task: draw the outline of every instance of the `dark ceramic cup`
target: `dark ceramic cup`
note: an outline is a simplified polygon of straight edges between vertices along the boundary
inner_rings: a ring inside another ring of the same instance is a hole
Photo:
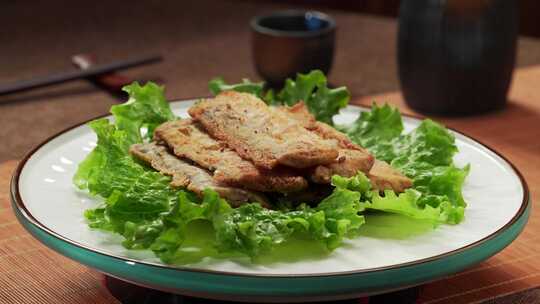
[[[267,15],[255,17],[251,22],[251,26],[253,34],[252,41],[252,53],[256,69],[259,74],[270,86],[277,87],[282,86],[286,78],[293,77],[298,73],[306,73],[314,69],[322,70],[326,75],[330,70],[334,55],[336,23],[329,15],[314,11],[280,11]]]

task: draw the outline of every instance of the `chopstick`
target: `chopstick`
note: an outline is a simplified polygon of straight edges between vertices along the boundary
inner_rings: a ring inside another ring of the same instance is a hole
[[[47,86],[65,82],[95,76],[102,74],[108,73],[113,71],[125,69],[137,66],[159,62],[163,59],[161,55],[153,55],[141,57],[94,66],[84,70],[78,70],[49,75],[26,80],[17,81],[13,83],[2,85],[0,85],[0,95],[4,95]]]
[[[116,73],[116,70],[111,72],[85,78],[92,83],[97,87],[106,91],[118,99],[123,100],[127,97],[127,93],[121,90],[123,87],[128,84],[133,82],[133,79],[124,75]],[[78,68],[82,70],[86,70],[96,66],[96,62],[94,54],[78,54],[73,56],[72,57],[72,63]]]

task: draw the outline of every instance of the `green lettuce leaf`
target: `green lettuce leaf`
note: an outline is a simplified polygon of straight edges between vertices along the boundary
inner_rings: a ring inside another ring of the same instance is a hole
[[[398,156],[393,159],[391,164],[413,179],[415,189],[427,195],[444,196],[454,207],[465,207],[466,203],[463,198],[462,193],[462,187],[470,168],[468,165],[463,168],[457,168],[453,163],[452,158],[458,150],[455,144],[455,138],[448,130],[441,125],[430,120],[426,119],[414,130],[410,133],[394,140],[393,146],[394,152]]]
[[[326,77],[322,72],[318,70],[314,70],[307,74],[297,74],[296,79],[286,79],[284,87],[278,95],[278,99],[284,104],[290,106],[294,105],[299,101],[303,101],[307,104],[309,99],[311,100],[316,89],[322,87],[326,87],[327,82]]]
[[[462,195],[462,189],[465,179],[469,172],[470,166],[468,165],[463,168],[458,168],[452,165],[448,166],[442,166],[434,167],[429,170],[422,171],[415,177],[414,182],[415,189],[424,193],[442,196],[446,196],[451,203],[457,206],[464,207],[467,205]]]
[[[205,190],[203,197],[199,198],[191,192],[169,187],[170,178],[140,163],[130,156],[128,151],[131,144],[143,141],[143,128],[151,130],[164,121],[175,118],[163,98],[162,88],[149,83],[141,88],[137,83],[125,88],[131,96],[127,103],[113,107],[114,123],[106,119],[95,120],[89,124],[98,137],[96,147],[79,166],[73,182],[80,188],[88,190],[91,195],[103,198],[103,205],[85,212],[88,223],[92,228],[114,231],[124,237],[123,246],[132,249],[150,249],[165,262],[176,262],[182,254],[181,248],[189,231],[190,223],[201,220],[209,223],[215,231],[214,247],[223,252],[239,252],[254,257],[290,239],[296,232],[303,233],[324,244],[329,250],[337,247],[343,238],[357,230],[364,222],[363,216],[359,214],[359,192],[339,188],[314,209],[304,205],[297,209],[284,212],[265,209],[257,204],[247,204],[234,210],[215,191]]]
[[[392,140],[400,136],[403,130],[403,124],[399,110],[386,104],[381,107],[374,103],[370,111],[361,112],[359,116],[355,122],[348,126],[340,126],[340,129],[346,133],[356,143],[368,149],[380,160],[389,161],[396,157],[396,152],[393,148]]]
[[[125,131],[118,130],[106,119],[100,119],[90,123],[90,127],[95,131],[98,137],[97,145],[88,158],[82,162],[74,178],[75,184],[82,189],[88,189],[90,194],[100,196],[106,199],[107,206],[113,211],[119,213],[159,213],[167,210],[174,196],[174,192],[169,186],[170,178],[157,172],[144,167],[133,160],[128,153],[130,143]]]
[[[413,218],[421,220],[429,220],[435,224],[442,223],[457,224],[464,218],[464,208],[460,206],[454,206],[446,197],[442,196],[427,195],[413,189],[407,189],[405,192],[397,194],[390,190],[385,190],[383,196],[377,191],[372,191],[372,196],[370,201],[366,201],[363,205],[364,209],[369,209],[400,214]]]
[[[109,123],[108,119],[98,119],[89,123],[89,127],[93,129],[97,136],[97,145],[87,157],[79,164],[78,169],[74,177],[74,183],[81,189],[92,189],[90,193],[105,196],[112,194],[112,189],[106,192],[98,185],[102,182],[97,177],[98,174],[102,174],[107,168],[107,164],[114,160],[124,158],[127,154],[130,144],[125,132],[121,131],[117,131],[115,126]]]
[[[366,221],[360,213],[360,207],[359,203],[360,195],[357,191],[336,188],[332,194],[326,198],[315,208],[304,205],[300,205],[296,210],[282,211],[265,209],[258,204],[246,204],[227,213],[214,218],[213,226],[216,232],[217,245],[220,250],[225,252],[233,250],[241,252],[253,257],[270,250],[277,245],[282,243],[293,237],[295,233],[302,233],[309,236],[313,239],[321,242],[330,250],[334,249],[340,245],[344,237],[351,236],[358,232],[358,228]]]
[[[439,124],[427,120],[409,134],[402,134],[403,125],[398,111],[388,106],[374,107],[371,112],[364,113],[350,126],[341,127],[354,141],[369,148],[378,157],[387,161],[413,179],[415,187],[399,194],[389,191],[381,193],[372,190],[370,180],[362,173],[350,178],[336,176],[332,178],[333,192],[314,208],[304,204],[279,210],[266,209],[257,204],[247,204],[234,209],[214,191],[206,189],[201,198],[186,190],[169,187],[170,178],[135,160],[128,153],[130,145],[145,140],[159,124],[175,118],[163,96],[163,88],[150,83],[143,86],[135,83],[125,88],[131,97],[126,104],[113,106],[114,123],[101,119],[89,123],[98,138],[96,147],[79,166],[74,178],[75,185],[102,199],[103,203],[97,208],[86,210],[85,216],[90,227],[116,232],[124,237],[123,245],[130,249],[150,249],[165,263],[182,263],[191,261],[197,254],[183,250],[184,243],[189,241],[195,225],[204,224],[213,231],[199,242],[208,247],[198,254],[205,256],[220,254],[243,254],[254,258],[300,236],[308,237],[330,250],[339,246],[344,238],[355,236],[370,214],[367,210],[395,213],[435,223],[459,223],[463,218],[466,204],[460,191],[470,167],[457,168],[451,160],[457,149],[452,134]],[[225,89],[251,93],[263,98],[269,103],[291,105],[303,99],[320,121],[332,122],[332,118],[348,101],[348,92],[342,88],[329,90],[323,73],[315,71],[287,81],[285,88],[276,94],[271,90],[264,92],[262,83],[253,83],[246,80],[236,85],[227,85],[219,78],[209,84],[214,95]]]
[[[407,189],[405,192],[397,194],[391,190],[385,190],[383,196],[377,191],[373,191],[372,194],[371,200],[364,203],[366,209],[371,209],[400,214],[414,218],[436,222],[445,220],[442,216],[441,210],[437,207],[435,208],[429,205],[419,206],[418,201],[422,194],[414,189]]]
[[[253,257],[267,251],[291,238],[296,233],[304,233],[313,239],[322,242],[330,250],[339,246],[343,238],[354,234],[365,221],[363,216],[359,214],[359,193],[347,190],[336,190],[333,194],[326,198],[315,209],[302,204],[297,210],[289,211],[279,211],[266,209],[257,204],[246,204],[214,219],[213,226],[216,232],[217,247],[222,251],[238,251]]]
[[[90,154],[80,163],[73,180],[78,188],[88,190],[91,195],[101,197],[104,201],[103,205],[97,208],[87,210],[85,214],[89,227],[113,231],[126,236],[125,246],[132,248],[145,248],[161,231],[155,227],[160,226],[159,214],[168,210],[175,201],[177,196],[176,191],[169,186],[170,178],[159,173],[137,162],[129,155],[128,151],[131,144],[142,141],[142,135],[145,127],[149,132],[156,126],[166,120],[175,118],[163,96],[163,88],[151,83],[144,86],[135,83],[124,88],[130,95],[128,102],[112,107],[115,124],[106,119],[98,119],[88,124],[97,135],[97,144]]]
[[[155,83],[149,82],[143,86],[136,82],[124,87],[123,90],[129,94],[129,100],[125,103],[118,105],[111,106],[111,112],[115,119],[115,124],[119,130],[124,130],[128,137],[130,143],[142,142],[142,128],[146,128],[146,134],[151,137],[155,128],[162,123],[175,118],[167,101],[165,100],[163,87],[159,86]]]
[[[265,99],[272,104],[283,104],[291,106],[300,101],[304,101],[310,112],[314,115],[317,120],[333,125],[333,117],[343,108],[347,105],[350,99],[350,95],[348,91],[345,87],[340,87],[332,89],[328,88],[326,76],[320,70],[314,70],[307,74],[297,74],[296,80],[290,79],[286,79],[284,88],[271,101],[269,97]]]
[[[371,204],[366,204],[365,208],[398,213],[415,218],[425,217],[429,218],[429,214],[433,215],[431,220],[435,220],[434,214],[439,214],[438,219],[453,224],[459,223],[463,218],[466,204],[461,193],[464,181],[469,171],[469,166],[458,168],[453,164],[453,157],[458,150],[455,144],[455,138],[445,127],[429,119],[424,120],[417,128],[407,134],[402,134],[403,126],[401,116],[397,110],[387,105],[380,107],[374,104],[370,112],[363,112],[352,125],[340,127],[353,141],[368,148],[377,158],[388,162],[413,180],[414,188],[396,196],[386,195],[384,197],[373,195]],[[395,204],[403,204],[401,209]],[[426,213],[419,213],[414,208]]]
[[[434,166],[448,166],[453,163],[452,158],[458,150],[455,144],[455,138],[448,130],[441,125],[427,118],[414,130],[410,133],[401,137],[393,142],[393,147],[394,153],[398,156],[392,160],[392,165],[404,170],[406,170],[406,174],[416,176],[416,169],[427,164]]]
[[[348,178],[337,176],[332,177],[333,183],[336,187],[335,193],[345,190],[351,190],[356,193],[359,199],[358,211],[367,210],[375,210],[403,215],[416,219],[430,221],[434,224],[445,223],[449,223],[453,224],[458,223],[463,219],[464,213],[464,206],[454,206],[446,195],[431,194],[436,191],[429,191],[423,192],[413,189],[407,189],[405,192],[397,194],[391,190],[386,190],[381,193],[378,191],[373,191],[370,181],[364,173],[360,172],[355,176]]]
[[[231,90],[239,92],[249,93],[257,96],[258,97],[262,97],[264,85],[264,82],[260,82],[256,83],[252,82],[248,79],[243,79],[241,83],[235,84],[228,84],[220,77],[212,79],[209,83],[209,88],[212,94],[216,95],[223,91],[229,91]]]
[[[328,88],[326,76],[320,70],[314,70],[307,74],[297,74],[296,79],[287,79],[284,88],[276,94],[273,90],[268,90],[265,94],[263,91],[263,83],[254,83],[246,79],[242,82],[238,84],[227,84],[220,78],[213,79],[209,84],[210,91],[215,95],[222,91],[229,90],[234,90],[240,92],[244,92],[253,94],[261,98],[270,105],[293,105],[300,101],[304,101],[310,111],[318,120],[333,125],[332,117],[348,104],[350,97],[349,91],[344,87],[340,87],[332,89]]]
[[[214,191],[208,189],[203,192],[203,196],[202,200],[192,193],[185,191],[179,191],[177,200],[171,209],[167,212],[162,214],[162,220],[165,224],[161,232],[149,246],[152,251],[165,262],[170,263],[178,259],[178,251],[183,244],[186,237],[186,233],[189,233],[189,224],[194,221],[198,220],[213,221],[224,214],[231,212],[232,209],[226,201],[220,198],[218,194]]]

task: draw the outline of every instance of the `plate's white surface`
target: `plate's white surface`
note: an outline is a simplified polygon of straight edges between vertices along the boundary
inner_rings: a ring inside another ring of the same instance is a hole
[[[344,245],[325,258],[304,260],[293,262],[278,262],[267,265],[254,265],[244,260],[214,260],[208,259],[192,266],[198,268],[247,273],[274,274],[305,274],[361,270],[389,266],[406,262],[412,262],[449,252],[471,244],[495,232],[511,220],[520,208],[524,194],[519,178],[508,164],[494,153],[469,138],[456,133],[456,141],[460,151],[455,157],[456,164],[460,167],[471,163],[471,170],[464,187],[464,196],[468,204],[463,222],[457,226],[443,225],[432,231],[404,239],[381,239],[362,236],[346,241]],[[161,263],[148,251],[128,251],[120,245],[121,236],[89,229],[83,217],[84,210],[95,206],[99,203],[74,187],[71,181],[78,165],[95,145],[95,134],[86,126],[81,126],[61,135],[41,147],[28,161],[22,170],[19,183],[21,197],[30,213],[46,227],[62,236],[91,248],[118,256],[133,258],[155,263]],[[357,116],[360,109],[356,107],[347,107],[337,118],[338,123],[352,122]],[[187,116],[186,111],[191,102],[172,103],[173,111],[179,116]],[[418,125],[419,120],[404,117],[406,132]]]

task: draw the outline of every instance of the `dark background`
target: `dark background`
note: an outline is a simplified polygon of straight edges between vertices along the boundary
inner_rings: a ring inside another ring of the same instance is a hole
[[[73,69],[70,56],[80,53],[93,53],[101,63],[152,53],[159,53],[165,58],[162,63],[128,70],[123,73],[137,80],[155,80],[165,85],[167,99],[196,97],[208,94],[207,81],[221,75],[228,81],[235,82],[245,77],[258,80],[251,57],[249,21],[253,16],[281,9],[305,8],[322,10],[335,18],[338,26],[334,64],[329,76],[331,84],[348,86],[353,98],[399,90],[396,62],[396,43],[397,23],[394,17],[398,10],[399,0],[364,0],[352,1],[294,0],[284,1],[248,0],[146,1],[82,1],[53,0],[49,1],[0,1],[0,84]],[[0,160],[19,159],[31,148],[49,136],[67,127],[107,112],[112,104],[121,101],[83,80],[11,95],[0,96],[0,138],[4,141],[0,147]],[[523,35],[519,41],[517,67],[540,64],[540,39]],[[531,0],[520,0],[522,33],[538,33],[539,2]]]
[[[392,17],[397,17],[399,10],[400,0],[371,0],[349,1],[314,0],[288,0],[287,2],[303,6],[315,6],[321,8],[330,8],[377,15]],[[540,18],[540,1],[536,0],[507,0],[510,1],[518,1],[520,13],[519,17],[520,21],[520,31],[522,35],[537,37],[540,37],[540,26],[539,22]],[[462,2],[467,1],[487,1],[485,0],[461,0]]]

